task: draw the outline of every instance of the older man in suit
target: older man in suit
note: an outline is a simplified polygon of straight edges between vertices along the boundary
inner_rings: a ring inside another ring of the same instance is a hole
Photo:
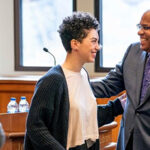
[[[143,14],[140,22],[137,26],[139,30],[138,34],[140,37],[140,43],[135,43],[130,45],[127,50],[125,54],[121,63],[117,65],[115,69],[109,72],[107,76],[101,81],[96,82],[92,83],[92,87],[96,97],[109,97],[115,95],[124,90],[126,90],[127,94],[127,100],[122,119],[121,124],[120,131],[118,139],[117,150],[150,150],[150,55],[150,9]]]

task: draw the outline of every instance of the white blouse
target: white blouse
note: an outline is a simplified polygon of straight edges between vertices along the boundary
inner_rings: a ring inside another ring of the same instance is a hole
[[[85,140],[92,141],[97,141],[95,140],[99,138],[98,130],[97,117],[97,106],[96,99],[93,94],[90,86],[88,80],[87,74],[85,70],[83,69],[82,68],[80,72],[74,72],[69,70],[65,68],[63,68],[68,87],[69,95],[70,108],[69,117],[69,125],[67,141],[67,150],[72,147],[75,147],[81,145],[85,143]]]

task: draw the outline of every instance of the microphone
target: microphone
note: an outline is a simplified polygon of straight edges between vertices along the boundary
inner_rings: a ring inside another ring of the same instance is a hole
[[[53,57],[54,61],[54,66],[56,66],[56,61],[55,57],[47,48],[43,48],[44,51],[48,53]]]

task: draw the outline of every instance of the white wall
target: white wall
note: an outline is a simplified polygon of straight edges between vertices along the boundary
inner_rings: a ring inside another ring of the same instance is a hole
[[[29,72],[15,71],[14,68],[14,25],[13,4],[13,0],[0,0],[0,76],[3,75],[42,75],[46,72]],[[81,11],[85,11],[89,12],[93,14],[94,10],[93,8],[94,8],[93,0],[77,0],[77,10]],[[86,64],[85,67],[91,76],[103,76],[107,73],[95,73],[94,70],[94,64],[92,63],[90,64]]]
[[[6,73],[13,73],[13,67],[14,63],[13,61],[14,55],[13,50],[14,52],[14,48],[13,39],[14,41],[13,34],[13,1],[11,0],[1,0],[0,3],[0,36],[0,74]]]

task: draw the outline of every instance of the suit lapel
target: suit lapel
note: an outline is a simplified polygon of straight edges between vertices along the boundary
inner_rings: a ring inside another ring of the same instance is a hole
[[[139,105],[140,101],[140,97],[142,84],[144,69],[144,68],[146,57],[146,53],[147,52],[143,51],[140,50],[138,54],[140,56],[136,57],[138,58],[137,62],[138,60],[137,67],[137,77],[136,86],[137,84],[136,91],[136,98]]]

